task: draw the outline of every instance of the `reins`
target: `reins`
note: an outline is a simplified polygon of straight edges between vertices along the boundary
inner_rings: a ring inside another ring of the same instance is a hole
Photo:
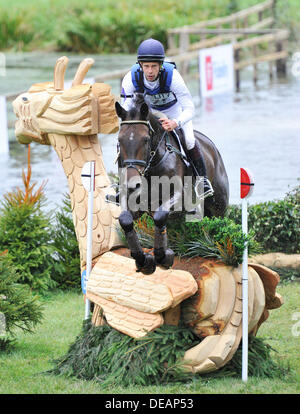
[[[186,159],[185,155],[179,150],[171,144],[169,136],[167,131],[164,131],[155,149],[149,152],[150,157],[147,156],[147,161],[134,159],[129,159],[123,160],[123,165],[127,168],[132,168],[136,169],[141,176],[146,176],[146,175],[151,167],[151,164],[164,138],[166,142],[166,149],[169,153],[174,152],[182,158]],[[120,126],[128,124],[143,124],[147,125],[150,131],[151,138],[155,132],[150,122],[145,120],[128,120],[120,122]],[[139,171],[136,165],[140,166],[145,167],[143,171]]]
[[[132,168],[136,169],[141,176],[145,176],[151,166],[151,163],[158,150],[159,147],[167,132],[168,131],[164,131],[164,132],[160,139],[158,144],[155,149],[149,152],[150,156],[147,160],[148,161],[133,159],[129,159],[123,160],[123,165],[127,168]],[[125,121],[121,121],[120,126],[128,124],[143,124],[147,125],[150,131],[150,136],[152,137],[154,133],[154,130],[150,122],[151,121],[141,120],[129,120]],[[145,167],[145,168],[142,172],[137,169],[135,165],[139,165]]]

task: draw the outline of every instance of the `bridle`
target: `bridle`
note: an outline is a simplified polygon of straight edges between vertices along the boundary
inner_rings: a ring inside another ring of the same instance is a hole
[[[167,132],[165,130],[162,136],[155,149],[151,151],[151,139],[154,134],[154,130],[151,125],[150,121],[142,120],[129,120],[125,121],[121,121],[120,126],[125,125],[139,124],[143,124],[148,126],[150,135],[150,139],[148,143],[147,154],[147,160],[129,159],[121,160],[121,166],[126,168],[126,169],[130,168],[134,168],[141,176],[146,176],[147,173],[151,166],[151,162],[156,154],[159,147]],[[136,167],[139,166],[145,167],[142,171]],[[120,158],[120,153],[119,156]]]

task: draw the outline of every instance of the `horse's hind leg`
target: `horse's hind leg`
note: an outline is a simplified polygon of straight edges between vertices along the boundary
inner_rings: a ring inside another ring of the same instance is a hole
[[[166,268],[170,268],[173,264],[174,260],[174,252],[167,247],[167,231],[166,224],[169,213],[170,212],[158,210],[154,213],[153,220],[154,218],[155,228],[154,251],[155,260],[157,264],[162,266]]]
[[[138,237],[133,227],[133,219],[132,214],[128,211],[123,211],[119,217],[119,221],[121,226],[125,233],[125,235],[131,254],[131,256],[135,259],[137,270],[145,274],[150,274],[154,272],[156,268],[155,260],[152,255],[144,252],[141,247],[139,242]]]

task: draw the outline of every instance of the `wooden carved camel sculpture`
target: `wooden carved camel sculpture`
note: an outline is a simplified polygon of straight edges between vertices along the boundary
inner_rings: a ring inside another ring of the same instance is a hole
[[[54,82],[38,83],[15,99],[13,106],[17,119],[15,133],[20,143],[26,144],[33,141],[45,145],[52,145],[61,161],[68,180],[74,224],[80,252],[81,272],[86,268],[87,203],[88,195],[81,182],[81,169],[87,161],[95,161],[95,181],[93,225],[92,269],[87,285],[86,297],[94,303],[92,323],[96,324],[107,323],[125,334],[138,338],[164,324],[178,324],[180,320],[187,324],[202,341],[186,352],[184,359],[188,370],[201,373],[213,371],[225,365],[233,356],[241,340],[242,300],[241,268],[234,268],[205,259],[193,267],[193,260],[186,263],[177,262],[173,269],[157,269],[151,276],[136,272],[135,261],[115,249],[122,244],[117,231],[120,210],[118,206],[106,202],[106,194],[114,194],[102,160],[102,152],[97,138],[98,133],[115,133],[119,127],[114,107],[114,99],[108,85],[97,83],[91,85],[82,83],[86,74],[93,63],[93,59],[84,59],[79,66],[70,89],[64,91],[64,76],[68,61],[68,57],[62,57],[57,60],[54,71]],[[280,276],[263,266],[249,265],[249,332],[256,333],[259,326],[268,316],[268,309],[279,307],[283,302],[275,291]]]

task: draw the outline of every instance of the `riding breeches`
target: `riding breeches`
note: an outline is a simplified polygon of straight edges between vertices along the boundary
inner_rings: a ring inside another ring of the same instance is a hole
[[[185,141],[187,149],[190,150],[195,147],[195,139],[193,127],[193,122],[191,121],[189,121],[183,125],[182,128],[184,132],[185,137]]]
[[[191,120],[187,122],[181,127],[184,133],[186,146],[188,150],[191,150],[195,145],[195,139],[192,120]],[[154,110],[152,109],[153,114],[157,116],[158,118],[165,117],[171,119],[175,118],[177,114],[172,113],[170,110],[160,111]]]

